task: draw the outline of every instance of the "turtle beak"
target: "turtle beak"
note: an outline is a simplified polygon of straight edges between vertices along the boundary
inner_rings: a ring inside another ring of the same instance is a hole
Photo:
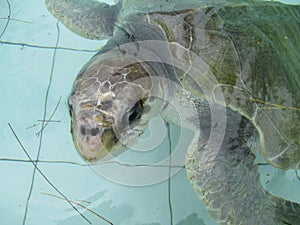
[[[82,158],[89,162],[94,162],[99,160],[105,157],[109,152],[102,143],[101,138],[99,135],[94,136],[88,135],[85,136],[77,139],[76,143],[78,152],[79,152]]]
[[[98,135],[96,136],[89,137],[89,140],[87,142],[87,146],[90,150],[91,151],[95,151],[101,147],[102,143],[100,138]]]

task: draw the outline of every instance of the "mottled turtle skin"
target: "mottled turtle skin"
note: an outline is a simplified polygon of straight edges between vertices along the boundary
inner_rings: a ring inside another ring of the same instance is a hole
[[[46,0],[47,9],[68,28],[83,37],[99,40],[109,38],[107,44],[85,65],[76,78],[69,100],[72,123],[72,135],[78,151],[87,162],[97,162],[109,153],[118,154],[126,149],[145,129],[150,119],[156,115],[194,131],[195,136],[187,151],[186,168],[188,176],[197,194],[206,206],[211,216],[220,224],[269,225],[300,224],[300,205],[272,195],[264,190],[261,185],[253,151],[257,151],[273,166],[284,169],[299,169],[300,157],[300,5],[287,5],[275,2],[249,1],[233,1],[125,0],[111,6],[94,0]],[[147,49],[164,62],[139,61],[133,63],[127,56],[126,44],[135,46],[137,57],[142,51],[143,43],[149,41],[169,43],[163,47],[156,48],[155,44]],[[211,115],[212,106],[226,111],[225,127],[219,129]],[[220,143],[209,144],[210,134],[213,128],[225,135]],[[176,106],[186,112],[181,115],[183,123],[179,124],[179,118],[174,115],[172,107],[164,99],[171,99]],[[178,88],[170,89],[161,82],[152,82],[152,77],[165,78],[177,84]],[[168,59],[187,65],[185,70],[178,69],[163,61]],[[194,67],[197,58],[201,58],[206,67]],[[198,76],[192,78],[188,75],[193,70]],[[210,73],[217,81],[206,79]],[[162,98],[149,97],[154,92]],[[222,93],[222,98],[215,93]]]

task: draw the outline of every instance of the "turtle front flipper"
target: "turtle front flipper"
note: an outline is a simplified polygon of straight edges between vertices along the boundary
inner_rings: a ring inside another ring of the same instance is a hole
[[[83,37],[90,39],[97,39],[99,40],[108,38],[112,36],[114,27],[119,11],[121,3],[116,4],[111,6],[105,3],[99,2],[95,0],[45,0],[45,3],[49,11],[68,28],[75,33]]]
[[[214,144],[209,143],[210,128],[206,127],[201,128],[200,137],[195,137],[189,148],[186,162],[186,166],[189,178],[197,194],[207,207],[212,217],[217,220],[219,224],[268,225],[293,225],[300,224],[300,204],[288,201],[272,195],[263,189],[259,178],[258,167],[254,162],[255,157],[252,152],[249,140],[258,136],[256,129],[248,119],[229,109],[227,112],[227,122],[224,139],[220,148],[215,148]],[[200,121],[209,120],[209,118],[201,118],[204,112],[200,112]]]

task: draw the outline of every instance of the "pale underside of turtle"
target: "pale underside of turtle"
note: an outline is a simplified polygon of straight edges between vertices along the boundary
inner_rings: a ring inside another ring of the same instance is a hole
[[[300,205],[274,196],[264,190],[261,185],[253,151],[257,150],[271,165],[284,169],[299,169],[300,159],[300,6],[258,1],[230,1],[132,0],[124,0],[112,6],[92,0],[46,0],[46,4],[50,12],[72,31],[86,38],[99,40],[109,38],[107,44],[81,70],[76,80],[69,100],[72,119],[72,131],[75,144],[82,157],[88,161],[97,161],[106,155],[108,151],[112,153],[121,150],[143,132],[150,119],[155,115],[159,115],[166,120],[195,131],[195,137],[189,147],[186,159],[186,167],[189,178],[197,194],[206,206],[212,217],[220,224],[254,224],[269,225],[300,224]],[[152,62],[147,60],[133,63],[127,57],[126,44],[133,45],[137,56],[146,48],[163,62]],[[174,87],[164,86],[163,82],[150,82],[153,77],[166,78],[175,83]],[[215,122],[212,114],[213,108],[225,113],[225,120]],[[216,134],[224,134],[221,142],[215,143],[210,137],[213,129]],[[148,97],[153,91],[174,104],[158,98]],[[178,64],[180,68],[169,65],[168,59]],[[175,109],[179,110],[181,118],[174,114]],[[190,73],[197,73],[196,77],[189,76]],[[158,48],[159,43],[168,43]],[[220,92],[224,98],[218,98]],[[218,126],[223,121],[225,126]],[[198,67],[196,62],[201,62]]]

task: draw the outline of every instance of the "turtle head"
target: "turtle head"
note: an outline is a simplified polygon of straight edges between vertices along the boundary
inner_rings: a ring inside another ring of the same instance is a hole
[[[75,145],[82,158],[89,162],[94,162],[105,159],[109,156],[115,156],[129,148],[144,131],[152,117],[156,114],[161,105],[161,100],[155,98],[149,97],[152,85],[149,73],[140,63],[136,63],[120,68],[115,65],[91,65],[82,71],[75,82],[73,91],[69,98],[69,106],[72,122],[71,129]]]
[[[71,123],[71,131],[73,136],[73,140],[78,151],[83,159],[90,162],[96,161],[102,158],[115,148],[118,142],[117,137],[113,129],[114,120],[113,113],[109,111],[105,111],[99,107],[99,105],[94,101],[85,101],[78,104],[70,103],[69,107],[72,120]],[[101,105],[101,107],[108,107],[113,103],[108,102],[105,104]],[[72,102],[71,97],[70,98],[70,102]]]

